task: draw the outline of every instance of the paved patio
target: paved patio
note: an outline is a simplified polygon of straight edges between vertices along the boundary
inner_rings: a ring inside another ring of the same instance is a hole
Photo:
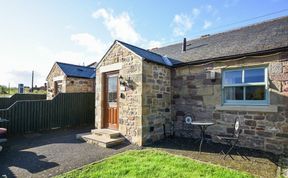
[[[51,131],[47,133],[40,133],[27,135],[25,136],[10,138],[9,143],[10,146],[7,150],[0,152],[0,176],[5,175],[8,177],[49,177],[57,175],[82,166],[102,159],[117,153],[130,149],[137,149],[138,147],[134,145],[125,145],[111,149],[98,147],[98,146],[85,143],[76,139],[74,134],[90,131],[90,127],[85,129],[75,129]]]

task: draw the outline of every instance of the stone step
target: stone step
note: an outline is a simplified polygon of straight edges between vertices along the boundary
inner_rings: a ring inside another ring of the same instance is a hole
[[[121,144],[125,141],[125,138],[124,137],[112,138],[106,138],[102,136],[100,136],[93,134],[83,134],[80,138],[84,140],[88,143],[90,143],[95,144],[102,147],[108,148]]]
[[[82,137],[83,136],[92,134],[91,133],[91,132],[88,132],[84,133],[76,134],[76,139],[80,139],[81,141]]]
[[[95,129],[91,130],[91,133],[100,137],[110,138],[113,139],[111,138],[116,138],[121,136],[119,131],[112,130],[108,129]]]

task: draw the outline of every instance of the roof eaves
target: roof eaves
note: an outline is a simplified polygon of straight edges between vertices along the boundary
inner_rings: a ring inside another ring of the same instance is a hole
[[[68,75],[67,77],[80,78],[90,79],[90,77],[79,76],[73,75]]]
[[[218,57],[214,58],[210,58],[201,60],[192,61],[184,63],[175,64],[173,67],[174,68],[181,67],[189,65],[197,65],[206,63],[219,61],[224,60],[233,59],[243,57],[251,57],[257,55],[264,55],[271,54],[277,52],[283,52],[288,50],[288,46],[284,47],[278,48],[276,48],[268,50],[252,52],[250,53],[246,53],[234,55]]]
[[[96,78],[96,70],[92,75],[91,74],[89,78],[91,79]]]
[[[173,64],[172,66],[166,65],[166,64],[155,61],[153,61],[149,59],[143,58],[143,62],[144,61],[151,63],[154,63],[159,65],[164,66],[168,68],[173,68]]]

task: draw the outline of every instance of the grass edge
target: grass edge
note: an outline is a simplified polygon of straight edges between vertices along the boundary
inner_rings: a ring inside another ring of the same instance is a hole
[[[140,150],[138,149],[132,150],[128,150],[121,152],[113,154],[112,155],[97,161],[87,164],[69,171],[55,176],[52,178],[56,178],[62,175],[68,174],[75,171],[79,170],[79,171],[86,167],[103,162],[107,160],[113,159],[113,157],[119,156],[130,152],[145,151],[152,151],[161,152],[166,154],[172,156],[185,159],[188,160],[193,161],[197,163],[203,164],[229,170],[231,171],[235,171],[243,173],[247,175],[250,175],[254,177],[260,177],[257,175],[251,174],[245,171],[234,169],[220,165],[211,163],[212,162],[207,162],[191,158],[187,156],[171,153],[163,149],[159,148],[145,148]]]

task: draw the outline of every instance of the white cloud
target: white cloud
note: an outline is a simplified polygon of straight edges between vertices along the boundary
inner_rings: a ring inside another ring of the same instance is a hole
[[[212,12],[213,10],[213,6],[211,5],[207,5],[206,8],[207,12]]]
[[[9,80],[8,81],[7,83],[3,83],[3,81],[1,81],[2,83],[0,84],[3,84],[7,86],[9,85],[13,87],[17,87],[19,83],[23,84],[27,86],[27,85],[31,85],[31,75],[32,71],[31,70],[29,74],[28,75],[28,71],[22,72],[24,71],[16,70],[12,69],[12,70],[5,71],[5,78]],[[21,73],[21,75],[18,74]]]
[[[70,30],[74,28],[70,25],[66,25],[65,28],[65,29]]]
[[[222,18],[221,17],[217,17],[216,20],[217,22],[221,21]]]
[[[173,32],[175,36],[183,36],[192,28],[193,24],[193,23],[189,16],[184,14],[176,14],[173,19],[172,26],[173,24]]]
[[[212,24],[212,22],[210,21],[205,20],[204,22],[203,29],[205,29],[209,28]]]
[[[34,67],[35,70],[42,73],[44,75],[41,81],[45,81],[45,78],[48,74],[54,62],[58,61],[68,63],[82,65],[84,64],[87,65],[93,62],[98,61],[102,58],[107,49],[108,46],[100,40],[96,39],[93,35],[86,33],[77,33],[79,34],[74,34],[70,36],[71,41],[80,46],[85,47],[86,50],[80,50],[82,49],[74,50],[68,49],[56,50],[52,50],[52,49],[45,46],[39,46],[35,48],[35,53],[42,61],[45,60],[47,65],[42,65],[44,64],[40,63]]]
[[[200,10],[197,8],[193,8],[192,10],[192,14],[194,18],[198,16],[200,14]]]
[[[147,48],[150,49],[160,47],[162,43],[159,41],[151,40],[153,41],[149,41],[147,45]]]
[[[218,10],[213,6],[209,4],[209,5],[204,6],[203,8],[209,15],[216,16],[218,15]]]
[[[75,51],[69,49],[67,50],[63,49],[63,50],[56,51],[44,46],[39,46],[35,48],[35,53],[41,61],[45,61],[45,65],[44,66],[42,62],[37,64],[33,69],[37,72],[42,74],[41,76],[39,75],[35,76],[35,84],[39,83],[38,84],[38,85],[43,84],[52,66],[56,61],[74,64],[81,65],[85,64],[86,65],[93,63],[91,62],[99,61],[103,55],[89,52],[85,52],[85,50]],[[20,70],[19,68],[15,68],[14,70]]]
[[[163,43],[163,40],[158,41],[154,40],[149,40],[143,37],[137,32],[133,23],[133,21],[129,14],[127,12],[123,12],[119,14],[114,14],[113,10],[109,9],[101,8],[92,13],[92,17],[96,19],[103,19],[103,22],[108,31],[113,39],[117,39],[120,40],[136,45],[143,47],[141,48],[149,49],[153,48],[158,47]],[[197,10],[194,12],[197,13]]]
[[[62,51],[57,53],[56,53],[54,57],[58,60],[56,61],[64,62],[68,63],[79,64],[84,62],[86,57],[85,55],[79,52],[67,51]]]
[[[30,86],[31,88],[32,80],[32,69],[31,71],[27,70],[13,70],[15,69],[8,71],[6,76],[9,80],[10,86],[15,87],[17,87],[19,83],[23,84],[26,86]],[[36,72],[34,69],[34,85],[41,86],[39,85],[44,85],[45,77],[40,72],[36,70]]]
[[[127,12],[122,12],[122,13],[118,15],[114,15],[112,10],[108,10],[103,8],[99,9],[92,14],[92,17],[96,19],[102,18],[104,20],[103,22],[106,27],[110,33],[110,34],[112,38],[122,40],[129,43],[139,43],[142,39],[141,34],[137,33],[134,27],[133,22]]]
[[[103,54],[105,49],[106,49],[107,45],[103,43],[100,39],[96,39],[93,35],[86,33],[77,33],[79,34],[75,34],[71,35],[71,40],[77,44],[81,46],[87,47],[86,48],[88,52],[91,52],[96,53],[96,55],[101,55]]]
[[[173,19],[172,24],[173,30],[173,34],[176,36],[182,36],[186,35],[187,32],[191,29],[194,24],[194,22],[199,15],[200,15],[201,11],[201,9],[197,8],[193,8],[191,13],[187,14],[182,13],[180,14],[176,14]]]

